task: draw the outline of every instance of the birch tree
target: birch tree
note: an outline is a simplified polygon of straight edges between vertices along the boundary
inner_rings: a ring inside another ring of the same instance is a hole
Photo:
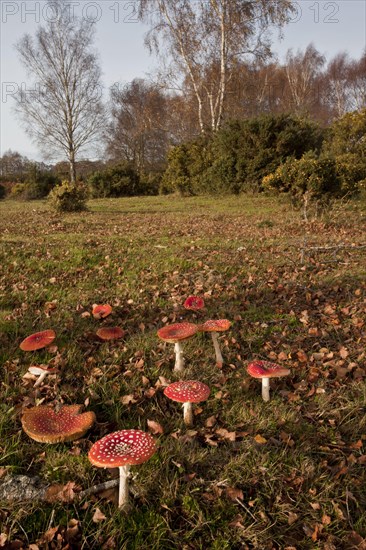
[[[100,79],[101,75],[96,56],[92,47],[95,30],[93,21],[76,17],[70,10],[68,5],[61,0],[53,0],[49,5],[49,16],[45,25],[38,28],[34,37],[26,33],[16,45],[19,57],[32,81],[26,88],[22,86],[16,98],[18,112],[22,118],[27,132],[47,154],[53,153],[62,154],[68,159],[70,170],[70,179],[73,184],[76,180],[76,160],[79,154],[97,140],[104,125],[104,110],[100,99],[101,93]]]
[[[140,0],[140,18],[152,26],[146,37],[146,43],[151,50],[160,54],[165,63],[169,57],[166,74],[175,78],[175,82],[189,81],[196,100],[199,129],[204,133],[207,127],[214,131],[219,129],[224,118],[228,84],[238,61],[252,55],[259,59],[265,59],[270,54],[269,28],[275,26],[280,27],[286,23],[292,8],[290,0],[279,0],[272,2],[264,0],[187,0]]]

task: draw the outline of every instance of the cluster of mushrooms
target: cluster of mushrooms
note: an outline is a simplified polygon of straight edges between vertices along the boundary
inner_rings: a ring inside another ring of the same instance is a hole
[[[107,435],[93,444],[87,456],[93,465],[105,468],[119,468],[120,477],[119,490],[119,508],[127,511],[129,507],[129,498],[128,479],[130,467],[147,461],[156,451],[155,440],[151,435],[140,430],[132,429],[116,431]],[[82,412],[82,405],[66,405],[57,410],[45,405],[25,409],[21,419],[23,429],[29,437],[38,442],[47,443],[55,443],[72,441],[81,438],[93,425],[96,420],[95,412]],[[227,318],[219,320],[208,320],[201,324],[185,322],[168,325],[158,330],[158,337],[165,342],[174,344],[175,354],[175,365],[173,370],[178,373],[183,372],[184,362],[183,351],[181,342],[200,332],[210,332],[216,354],[216,364],[221,369],[223,365],[223,359],[218,340],[218,332],[230,329],[231,323]],[[197,380],[179,380],[168,385],[164,390],[165,397],[183,404],[183,419],[186,426],[193,425],[193,415],[192,404],[204,401],[209,397],[210,389],[206,384]],[[248,364],[247,371],[251,376],[262,380],[262,396],[265,401],[269,401],[269,378],[288,375],[291,371],[274,363],[266,361],[255,361]],[[30,335],[20,343],[20,348],[24,351],[34,351],[50,345],[56,337],[54,330],[47,330]],[[57,368],[49,368],[44,365],[32,365],[28,370],[30,374],[38,376],[33,387],[40,386],[47,374],[56,372]],[[96,333],[101,340],[110,340],[122,338],[125,333],[120,327],[102,327]],[[196,296],[189,296],[184,303],[184,307],[188,310],[198,311],[204,308],[204,300]],[[113,311],[109,304],[100,305],[94,304],[92,312],[95,319],[104,319]]]

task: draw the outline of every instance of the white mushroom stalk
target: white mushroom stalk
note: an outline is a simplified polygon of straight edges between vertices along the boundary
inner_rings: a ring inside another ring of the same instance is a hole
[[[216,320],[208,320],[199,327],[199,330],[205,332],[210,332],[215,352],[216,361],[217,367],[221,369],[223,366],[223,358],[220,347],[218,339],[218,332],[226,331],[230,328],[231,324],[230,320],[224,319],[220,319]]]
[[[183,371],[184,367],[184,361],[183,350],[182,346],[180,342],[176,342],[174,345],[175,357],[175,365],[173,370],[176,372],[180,372]]]
[[[222,368],[223,364],[223,359],[218,339],[218,333],[216,332],[211,332],[211,336],[214,347],[216,359],[216,363],[219,368]]]
[[[262,379],[262,397],[265,402],[271,401],[270,400],[270,379],[265,377],[263,378]]]
[[[193,407],[191,402],[187,402],[183,404],[183,416],[184,424],[187,426],[192,426],[193,424]]]
[[[123,510],[127,511],[129,507],[129,487],[128,480],[130,468],[129,464],[124,466],[120,466],[119,469],[120,480],[119,487],[119,492],[118,507]]]

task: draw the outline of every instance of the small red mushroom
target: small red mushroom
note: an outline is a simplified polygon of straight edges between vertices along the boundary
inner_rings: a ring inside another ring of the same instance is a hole
[[[259,361],[254,361],[248,364],[247,369],[248,374],[255,378],[258,378],[262,380],[262,397],[264,401],[270,401],[270,392],[269,394],[270,386],[270,378],[286,376],[290,374],[290,370],[275,363],[267,361],[257,360]]]
[[[167,397],[175,401],[183,403],[183,414],[184,422],[187,426],[191,426],[193,423],[193,418],[192,403],[198,403],[207,400],[210,393],[210,388],[205,384],[199,381],[193,380],[189,380],[185,381],[178,381],[171,384],[165,388],[164,393]]]
[[[184,322],[182,323],[177,323],[172,325],[168,325],[158,330],[157,333],[158,337],[164,341],[170,343],[174,343],[175,347],[174,346],[176,356],[175,365],[173,370],[177,372],[182,372],[184,365],[183,351],[180,341],[187,339],[196,334],[198,330],[198,326],[193,323]]]
[[[222,368],[223,364],[223,359],[221,351],[218,340],[218,332],[225,331],[229,329],[231,325],[230,321],[226,319],[221,319],[217,320],[208,320],[199,327],[199,330],[205,332],[210,332],[212,339],[215,351],[216,359],[216,363],[219,368]]]
[[[185,301],[183,305],[184,309],[196,311],[203,309],[205,304],[203,299],[197,296],[189,296]]]
[[[58,412],[54,409],[48,406],[42,406],[34,407],[25,410],[22,416],[21,421],[23,429],[27,434],[31,438],[38,442],[49,443],[51,444],[76,440],[84,435],[94,423],[96,418],[94,412],[90,411],[81,413],[83,405],[71,405],[67,406],[63,406]]]
[[[99,319],[104,318],[111,314],[112,310],[112,307],[108,304],[103,304],[99,305],[97,304],[93,304],[92,314],[94,318]]]
[[[97,336],[101,339],[104,340],[111,340],[118,339],[122,338],[125,334],[125,331],[119,327],[102,327],[96,331]]]
[[[52,330],[46,330],[44,331],[38,332],[31,335],[26,338],[21,342],[19,347],[24,351],[33,351],[44,348],[52,343],[56,336],[55,332]]]
[[[129,502],[128,482],[128,478],[130,466],[140,464],[146,461],[155,453],[156,449],[154,438],[151,435],[140,430],[131,429],[129,430],[123,430],[111,433],[96,442],[91,448],[88,455],[90,462],[96,466],[106,468],[119,468],[120,475],[119,498],[119,508],[127,510]]]
[[[50,367],[46,365],[33,365],[28,368],[28,372],[38,377],[33,387],[37,387],[40,386],[43,381],[47,375],[47,374],[54,373],[58,371],[58,367]]]

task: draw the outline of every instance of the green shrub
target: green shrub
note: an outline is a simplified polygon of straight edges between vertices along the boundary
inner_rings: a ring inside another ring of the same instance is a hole
[[[95,198],[117,197],[128,196],[133,196],[139,194],[139,177],[131,165],[127,162],[116,165],[103,171],[99,171],[91,175],[88,179],[87,184],[90,188],[91,196]]]
[[[26,185],[24,190],[23,197],[26,200],[36,200],[41,199],[46,197],[49,193],[56,185],[60,183],[60,179],[52,173],[42,170],[41,171],[35,162],[30,166],[25,182]]]
[[[366,164],[366,142],[365,138],[366,132],[366,107],[364,109],[346,114],[341,118],[334,122],[328,131],[326,139],[323,146],[324,151],[336,156],[351,153],[357,155],[361,163]]]
[[[289,159],[276,169],[274,173],[268,175],[263,178],[262,183],[264,189],[271,190],[278,192],[288,193],[295,205],[301,205],[304,200],[326,204],[332,198],[336,198],[342,196],[342,190],[341,179],[337,172],[337,168],[335,159],[328,157],[324,157],[318,158],[314,152],[308,152],[300,159]]]
[[[13,198],[22,199],[25,191],[26,185],[23,183],[17,183],[11,187],[10,196]]]
[[[82,211],[87,209],[86,204],[87,194],[86,189],[81,183],[73,184],[67,181],[63,181],[61,185],[56,186],[49,194],[49,201],[52,208],[59,212],[73,212]]]
[[[337,168],[337,172],[340,178],[343,194],[353,195],[362,190],[362,181],[364,181],[366,177],[366,162],[355,153],[346,153],[341,155],[336,156],[335,160]]]
[[[262,178],[273,171],[289,157],[299,159],[308,150],[320,151],[324,132],[312,122],[288,115],[266,115],[254,119],[230,122],[218,132],[178,146],[173,148],[168,155],[168,165],[162,180],[161,191],[166,192],[178,191],[183,194],[214,193],[236,193],[249,190],[261,190]]]
[[[165,194],[176,192],[178,192],[183,195],[189,195],[193,194],[193,186],[191,180],[191,175],[192,171],[190,167],[190,148],[194,144],[183,144],[173,148],[169,151],[167,160],[168,164],[167,168],[164,174],[160,186],[160,193]]]
[[[139,194],[144,195],[158,195],[160,186],[161,185],[162,175],[161,173],[150,172],[148,173],[144,173],[140,175],[139,182]]]

